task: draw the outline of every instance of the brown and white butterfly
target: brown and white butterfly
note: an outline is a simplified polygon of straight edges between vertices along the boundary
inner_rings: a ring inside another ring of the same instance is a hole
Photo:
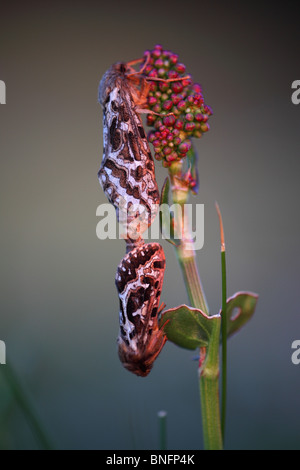
[[[120,333],[118,339],[118,351],[120,359],[125,368],[140,376],[147,376],[166,341],[166,337],[159,325],[159,303],[163,282],[165,267],[165,258],[162,246],[157,243],[145,243],[141,235],[153,221],[158,211],[159,193],[156,180],[154,163],[139,113],[143,110],[147,88],[147,81],[133,69],[130,64],[116,63],[104,75],[99,86],[99,100],[103,109],[103,158],[98,175],[100,183],[108,199],[115,207],[119,221],[125,219],[126,231],[127,253],[118,266],[115,280],[120,302]]]
[[[161,245],[157,243],[147,243],[132,250],[122,259],[118,267],[115,281],[119,296],[120,306],[119,318],[120,324],[120,332],[118,340],[118,353],[123,366],[132,372],[140,376],[146,376],[150,371],[156,358],[163,347],[167,339],[163,331],[159,326],[159,316],[160,312],[159,303],[162,289],[165,267],[165,257]]]
[[[115,63],[104,75],[99,86],[99,100],[103,109],[103,158],[98,175],[100,183],[108,199],[115,207],[119,221],[125,221],[127,229],[126,233],[129,240],[134,236],[136,241],[153,221],[158,211],[159,199],[159,193],[155,175],[155,166],[139,113],[145,105],[145,95],[148,85],[145,78],[138,74],[130,65],[123,63]]]

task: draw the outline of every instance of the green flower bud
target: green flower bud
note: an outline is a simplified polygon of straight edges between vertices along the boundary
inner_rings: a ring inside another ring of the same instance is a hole
[[[207,123],[203,123],[202,122],[201,127],[202,132],[207,132],[209,129],[209,124]]]
[[[195,129],[193,133],[193,137],[197,138],[201,138],[202,136],[202,134],[200,130]]]

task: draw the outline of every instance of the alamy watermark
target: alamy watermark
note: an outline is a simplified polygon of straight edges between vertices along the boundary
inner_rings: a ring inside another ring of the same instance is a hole
[[[294,340],[291,346],[292,349],[295,350],[292,354],[291,359],[293,364],[295,365],[299,365],[300,363],[300,340]]]
[[[204,204],[185,204],[182,206],[179,204],[174,204],[170,206],[167,204],[155,205],[151,207],[140,204],[127,204],[123,201],[122,205],[120,200],[116,212],[112,204],[106,203],[98,206],[96,212],[96,216],[101,218],[96,227],[96,235],[100,240],[109,239],[124,239],[128,238],[135,240],[142,236],[145,240],[149,239],[150,241],[162,239],[172,239],[175,243],[184,240],[187,251],[189,242],[191,250],[201,250],[204,244]],[[118,224],[116,219],[117,214]]]
[[[0,340],[0,365],[6,364],[6,347],[5,342]]]
[[[0,80],[0,104],[6,104],[6,86],[4,81],[2,80]]]
[[[292,94],[291,96],[291,100],[293,104],[298,105],[300,102],[300,80],[296,80],[292,82],[291,88],[295,90]]]

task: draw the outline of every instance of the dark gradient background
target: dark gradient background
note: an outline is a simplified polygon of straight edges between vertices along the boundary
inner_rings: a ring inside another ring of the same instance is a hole
[[[294,2],[262,2],[246,6],[246,2],[94,2],[90,1],[12,2],[1,5],[0,58],[0,79],[6,82],[8,104],[0,106],[0,134],[1,300],[0,339],[6,341],[7,353],[57,449],[155,449],[158,445],[157,411],[164,409],[168,411],[168,444],[170,449],[194,449],[202,446],[202,436],[196,362],[192,361],[193,353],[167,344],[148,378],[138,378],[121,368],[116,351],[116,337],[118,333],[118,300],[114,282],[116,267],[126,251],[123,241],[99,241],[96,236],[96,207],[106,201],[97,179],[102,153],[102,112],[97,100],[97,88],[101,76],[112,63],[141,57],[143,51],[159,43],[177,53],[195,80],[202,84],[205,100],[214,109],[210,132],[196,143],[199,154],[200,194],[193,201],[205,204],[205,243],[198,255],[199,268],[211,312],[217,312],[221,302],[221,287],[218,221],[214,206],[215,199],[221,205],[227,242],[228,296],[241,289],[260,293],[255,317],[229,344],[228,418],[226,447],[236,449],[300,448],[300,367],[291,363],[291,341],[300,338],[299,303],[299,155],[300,107],[291,103],[291,82],[300,78],[299,55],[299,15]],[[1,448],[36,448],[36,443],[22,414],[12,401],[0,374]],[[171,245],[164,242],[167,264],[162,300],[170,307],[188,301]],[[157,176],[160,186],[167,173],[158,163]]]

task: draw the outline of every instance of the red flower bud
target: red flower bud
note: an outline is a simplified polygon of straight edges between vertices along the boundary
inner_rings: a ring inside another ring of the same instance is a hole
[[[154,66],[158,68],[163,67],[163,62],[162,58],[158,58],[154,63]]]
[[[156,137],[155,138],[155,133],[151,131],[148,133],[147,140],[152,143],[155,139]]]
[[[202,93],[202,89],[200,84],[196,83],[194,83],[192,89],[193,87],[193,90],[197,93],[201,94]]]
[[[172,95],[171,93],[171,98],[174,104],[177,105],[182,98],[181,95],[178,95],[174,93]]]
[[[189,151],[191,147],[191,143],[188,141],[184,141],[186,142],[181,143],[178,148],[178,149],[181,154],[185,154]]]
[[[175,155],[173,151],[171,154],[166,157],[167,161],[170,162],[177,160],[178,157],[176,153],[175,152]]]
[[[170,116],[166,116],[163,118],[163,122],[166,126],[171,127],[174,125],[176,120],[174,116],[172,115],[168,115]]]
[[[188,79],[184,79],[183,82],[182,81],[184,87],[191,85],[192,82],[191,79],[187,78]]]
[[[167,50],[164,50],[162,53],[163,57],[167,58],[168,57],[171,55],[171,51]]]
[[[156,78],[157,78],[158,74],[157,75],[157,71],[156,69],[152,69],[148,76],[151,78],[151,77]]]
[[[150,96],[148,99],[148,103],[151,107],[152,106],[157,103],[157,98],[153,96]]]
[[[157,86],[156,82],[152,81],[148,83],[150,83],[150,90],[148,91],[152,92],[155,92],[157,88]]]
[[[152,51],[152,55],[154,58],[158,58],[160,57],[162,48],[161,47],[159,48],[155,47],[156,48]]]
[[[152,65],[149,64],[145,67],[144,71],[147,76],[152,69]]]
[[[168,146],[164,147],[163,151],[164,155],[170,155],[172,153],[172,149]]]
[[[177,108],[181,111],[185,110],[186,106],[186,102],[183,100],[182,100],[177,104]]]
[[[199,122],[203,121],[203,115],[200,113],[196,113],[195,116],[195,120]]]
[[[147,125],[150,126],[154,123],[156,118],[155,117],[153,114],[148,114],[147,117]]]
[[[168,110],[170,110],[173,106],[173,102],[171,100],[167,100],[165,101],[164,101],[163,105],[163,109]]]
[[[190,122],[194,120],[194,115],[191,113],[187,113],[185,117],[187,121],[191,121]]]
[[[155,129],[159,129],[162,124],[162,120],[158,118],[155,120],[155,121],[154,125]]]
[[[199,93],[195,93],[194,95],[193,93],[194,101],[200,102],[202,98],[202,95]]]
[[[187,122],[185,125],[185,130],[188,132],[192,132],[195,128],[195,123],[193,122]],[[202,127],[201,128],[202,130]]]
[[[174,66],[178,61],[178,55],[176,54],[171,54],[170,57],[170,61]]]
[[[178,73],[184,73],[186,69],[185,65],[182,63],[178,63],[175,68]]]
[[[176,81],[171,84],[171,89],[172,89],[174,93],[181,93],[182,89],[183,91],[183,86],[181,81]]]
[[[176,71],[172,70],[171,69],[168,73],[168,78],[172,79],[177,78],[178,78],[178,73]]]
[[[212,115],[213,113],[211,107],[207,105],[205,105],[204,108],[205,111],[208,116]]]
[[[177,119],[175,123],[175,128],[179,130],[182,130],[184,126],[184,123],[182,119]]]
[[[159,82],[159,86],[158,84],[160,91],[165,92],[169,87],[168,83],[166,82]]]

